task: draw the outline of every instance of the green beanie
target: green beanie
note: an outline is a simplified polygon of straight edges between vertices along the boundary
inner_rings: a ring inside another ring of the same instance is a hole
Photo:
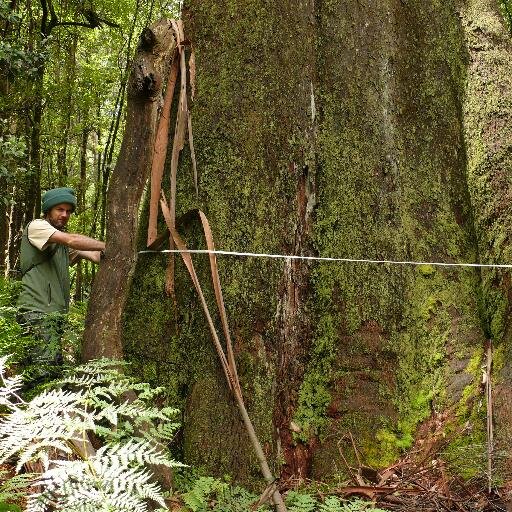
[[[62,187],[60,188],[51,189],[43,194],[42,199],[42,212],[46,214],[51,208],[59,204],[66,203],[72,205],[74,211],[76,207],[76,199],[75,192],[72,188]]]

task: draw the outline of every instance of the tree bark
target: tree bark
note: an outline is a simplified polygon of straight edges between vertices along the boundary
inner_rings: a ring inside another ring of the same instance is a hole
[[[473,203],[478,244],[482,261],[488,263],[510,263],[512,259],[512,213],[509,206],[512,193],[510,174],[512,166],[512,46],[511,35],[501,15],[498,4],[490,0],[470,0],[461,4],[461,14],[470,58],[468,70],[464,117],[465,137],[467,148],[467,168],[469,188]],[[510,405],[512,398],[512,281],[510,270],[482,270],[482,318],[486,334],[492,341],[495,348],[494,361],[494,392],[497,441],[493,463],[497,466],[499,478],[510,481],[512,477],[511,449],[512,433],[512,417]]]
[[[489,262],[478,242],[490,243],[484,229],[496,221],[495,243],[509,243],[505,233],[497,228],[501,218],[484,206],[490,195],[501,200],[505,219],[508,187],[502,180],[499,191],[483,187],[474,163],[482,156],[481,123],[497,123],[498,114],[480,101],[484,81],[478,68],[498,43],[484,33],[497,30],[497,11],[484,0],[464,3],[468,14],[461,13],[459,3],[411,0],[258,3],[235,4],[221,0],[190,0],[185,7],[185,26],[196,58],[196,96],[191,108],[201,192],[196,200],[186,153],[178,177],[177,216],[197,206],[207,213],[219,249],[351,258],[454,262]],[[464,448],[481,446],[485,426],[477,410],[481,363],[489,323],[479,306],[483,293],[491,310],[496,286],[502,299],[502,338],[508,340],[509,296],[506,281],[492,280],[471,269],[443,269],[427,264],[422,266],[287,262],[218,257],[226,307],[231,320],[240,379],[251,418],[269,456],[284,477],[341,478],[344,458],[355,461],[352,437],[364,464],[380,467],[390,463],[412,445],[418,424],[432,416],[446,418],[457,428],[468,422],[472,434],[447,448],[453,471],[484,471],[479,460],[469,461]],[[125,353],[146,380],[166,386],[170,397],[184,408],[183,450],[186,464],[201,465],[214,474],[230,473],[239,481],[256,485],[255,461],[211,349],[207,328],[183,267],[176,269],[177,308],[163,293],[166,258],[154,255],[140,255],[123,317]],[[510,146],[499,148],[497,135],[487,154],[500,148],[503,181]],[[196,226],[182,223],[191,247],[198,239]],[[473,50],[467,39],[471,33],[486,40]],[[207,282],[207,259],[197,258],[199,271]],[[478,8],[485,3],[484,22],[473,25]],[[492,157],[483,168],[495,180]],[[504,78],[492,75],[498,88],[507,86]],[[478,111],[471,126],[470,109]]]
[[[82,359],[87,360],[100,357],[122,358],[123,354],[121,338],[122,332],[121,317],[130,283],[130,274],[135,261],[135,236],[137,229],[139,203],[151,164],[158,109],[160,103],[162,86],[174,47],[174,41],[170,21],[164,20],[155,24],[143,32],[128,85],[128,109],[125,133],[119,157],[111,179],[108,201],[108,211],[107,228],[108,232],[106,256],[95,278],[87,316]]]

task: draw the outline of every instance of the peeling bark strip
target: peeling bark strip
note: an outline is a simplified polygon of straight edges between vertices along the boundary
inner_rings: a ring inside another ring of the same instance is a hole
[[[492,379],[493,352],[492,341],[489,339],[486,351],[486,356],[487,360],[483,378],[485,386],[487,423],[487,456],[488,458],[487,465],[488,491],[491,495],[493,484],[493,473],[494,439],[493,410]]]
[[[133,65],[128,87],[128,101],[126,126],[120,153],[111,180],[108,199],[107,242],[106,256],[95,278],[87,315],[82,357],[84,361],[100,357],[123,358],[121,319],[127,296],[136,255],[135,248],[140,199],[151,167],[162,84],[176,46],[170,20],[161,20],[143,31]]]
[[[186,266],[200,299],[203,310],[208,322],[209,328],[226,377],[227,382],[234,397],[248,435],[257,457],[264,478],[269,486],[273,486],[275,481],[268,464],[267,460],[244,403],[233,353],[231,340],[218,272],[215,254],[210,254],[211,274],[217,303],[226,340],[227,357],[222,347],[193,264],[191,254],[186,252],[181,252],[180,254]],[[186,246],[172,224],[172,218],[163,193],[160,203],[163,214],[172,238],[177,248],[182,251],[187,251]],[[199,214],[209,251],[214,251],[214,247],[212,235],[208,220],[201,210]],[[286,507],[278,489],[274,488],[272,492],[272,500],[278,512],[286,512]]]
[[[286,512],[286,507],[279,491],[274,485],[275,479],[271,472],[264,452],[244,403],[237,370],[222,292],[215,254],[210,254],[209,259],[214,290],[225,338],[227,355],[225,354],[215,327],[190,254],[182,251],[181,255],[199,297],[228,385],[237,405],[246,430],[257,457],[265,481],[272,489],[272,500],[278,512]],[[171,165],[171,199],[169,208],[164,194],[161,192],[160,206],[170,234],[170,247],[186,251],[186,247],[176,230],[176,179],[178,159],[185,142],[185,131],[188,127],[194,173],[194,182],[197,195],[197,172],[194,155],[191,118],[187,106],[187,87],[185,54],[183,43],[185,39],[182,21],[176,22],[173,19],[172,23],[178,45],[180,58],[181,84]],[[162,138],[155,148],[154,160],[158,160],[151,177],[156,179],[156,185],[160,187],[163,168],[162,155],[166,154],[166,139]],[[174,259],[171,253],[167,269],[166,290],[175,300],[174,273]],[[207,218],[202,211],[198,211],[201,221],[208,249],[214,251],[214,244],[211,229]],[[150,210],[154,212],[158,198],[153,194],[155,186],[152,182]],[[148,233],[148,245],[154,242],[156,237]],[[166,98],[166,103],[169,107],[173,98]],[[174,83],[172,76],[172,70],[170,83]],[[166,133],[164,127],[161,133]],[[165,125],[169,124],[166,118]]]
[[[244,425],[257,457],[263,476],[269,487],[272,487],[272,500],[278,512],[286,512],[286,507],[279,491],[274,485],[275,479],[271,472],[264,452],[244,403],[236,366],[215,254],[210,254],[209,259],[214,290],[225,338],[227,355],[224,351],[215,327],[190,254],[182,251],[181,255],[199,297],[227,383],[241,415]],[[160,206],[170,234],[170,247],[186,251],[186,247],[176,230],[176,178],[179,155],[184,146],[185,132],[188,129],[194,172],[194,182],[197,195],[197,172],[193,147],[192,124],[187,105],[187,80],[184,44],[185,39],[182,21],[171,20],[177,42],[180,60],[181,83],[175,133],[172,151],[171,172],[171,195],[169,208],[163,191],[161,193]],[[167,145],[168,119],[164,119],[155,147],[151,189],[150,212],[153,212],[153,221],[148,230],[148,247],[156,240],[156,215],[158,198],[155,194],[155,186],[160,188]],[[202,211],[198,211],[209,251],[215,250],[211,229],[207,218]],[[174,273],[174,261],[172,253],[167,268],[166,290],[175,300]],[[168,116],[173,98],[168,96],[173,92],[177,72],[173,63],[169,83],[173,85],[166,95],[164,115]],[[191,74],[192,79],[195,74],[195,69]]]
[[[165,163],[169,131],[171,105],[174,94],[174,90],[179,68],[179,62],[173,54],[171,69],[165,95],[164,103],[158,126],[152,164],[151,177],[151,192],[149,216],[147,244],[148,248],[157,238],[158,199],[160,192]]]
[[[183,24],[181,20],[176,21],[172,19],[172,23],[179,53],[180,81],[180,90],[177,115],[173,141],[170,174],[170,201],[169,199],[171,224],[175,228],[176,220],[176,186],[177,172],[180,154],[184,146],[187,126],[188,107],[187,106],[187,87],[186,68],[184,43],[185,39],[184,35]],[[174,274],[174,256],[170,254],[166,275],[166,279],[165,288],[168,295],[173,298],[176,305]],[[171,250],[175,248],[172,236],[169,237],[169,246]],[[152,200],[158,202],[158,196]]]

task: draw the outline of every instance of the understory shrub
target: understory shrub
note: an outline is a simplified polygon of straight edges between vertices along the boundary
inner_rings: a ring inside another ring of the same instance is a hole
[[[0,356],[9,355],[10,370],[16,373],[23,373],[25,382],[32,382],[34,375],[50,373],[45,371],[42,363],[33,361],[32,355],[36,352],[35,347],[40,343],[33,336],[33,330],[18,323],[18,309],[15,304],[20,290],[20,282],[15,280],[0,278]],[[84,327],[87,302],[78,302],[72,304],[67,314],[55,314],[54,321],[59,324],[59,333],[57,337],[62,348],[64,364],[64,368],[71,368],[76,365],[80,354],[82,336]],[[30,396],[34,396],[45,387],[40,385],[31,389]],[[48,314],[45,319],[49,320],[53,314]]]
[[[268,503],[257,507],[260,496],[241,487],[232,485],[219,479],[207,476],[192,476],[190,470],[185,470],[177,473],[176,483],[181,491],[180,497],[185,506],[182,512],[245,512],[249,511],[262,512],[271,512],[272,509]],[[321,498],[305,489],[288,491],[284,497],[288,512],[387,512],[375,507],[372,503],[360,500],[348,501],[332,495]]]

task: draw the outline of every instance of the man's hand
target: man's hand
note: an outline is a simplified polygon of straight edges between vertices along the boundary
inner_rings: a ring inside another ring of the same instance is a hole
[[[79,261],[79,260],[84,259],[88,260],[94,263],[100,263],[102,257],[103,251],[73,251],[72,255],[70,254],[71,259],[70,264],[73,265]]]

